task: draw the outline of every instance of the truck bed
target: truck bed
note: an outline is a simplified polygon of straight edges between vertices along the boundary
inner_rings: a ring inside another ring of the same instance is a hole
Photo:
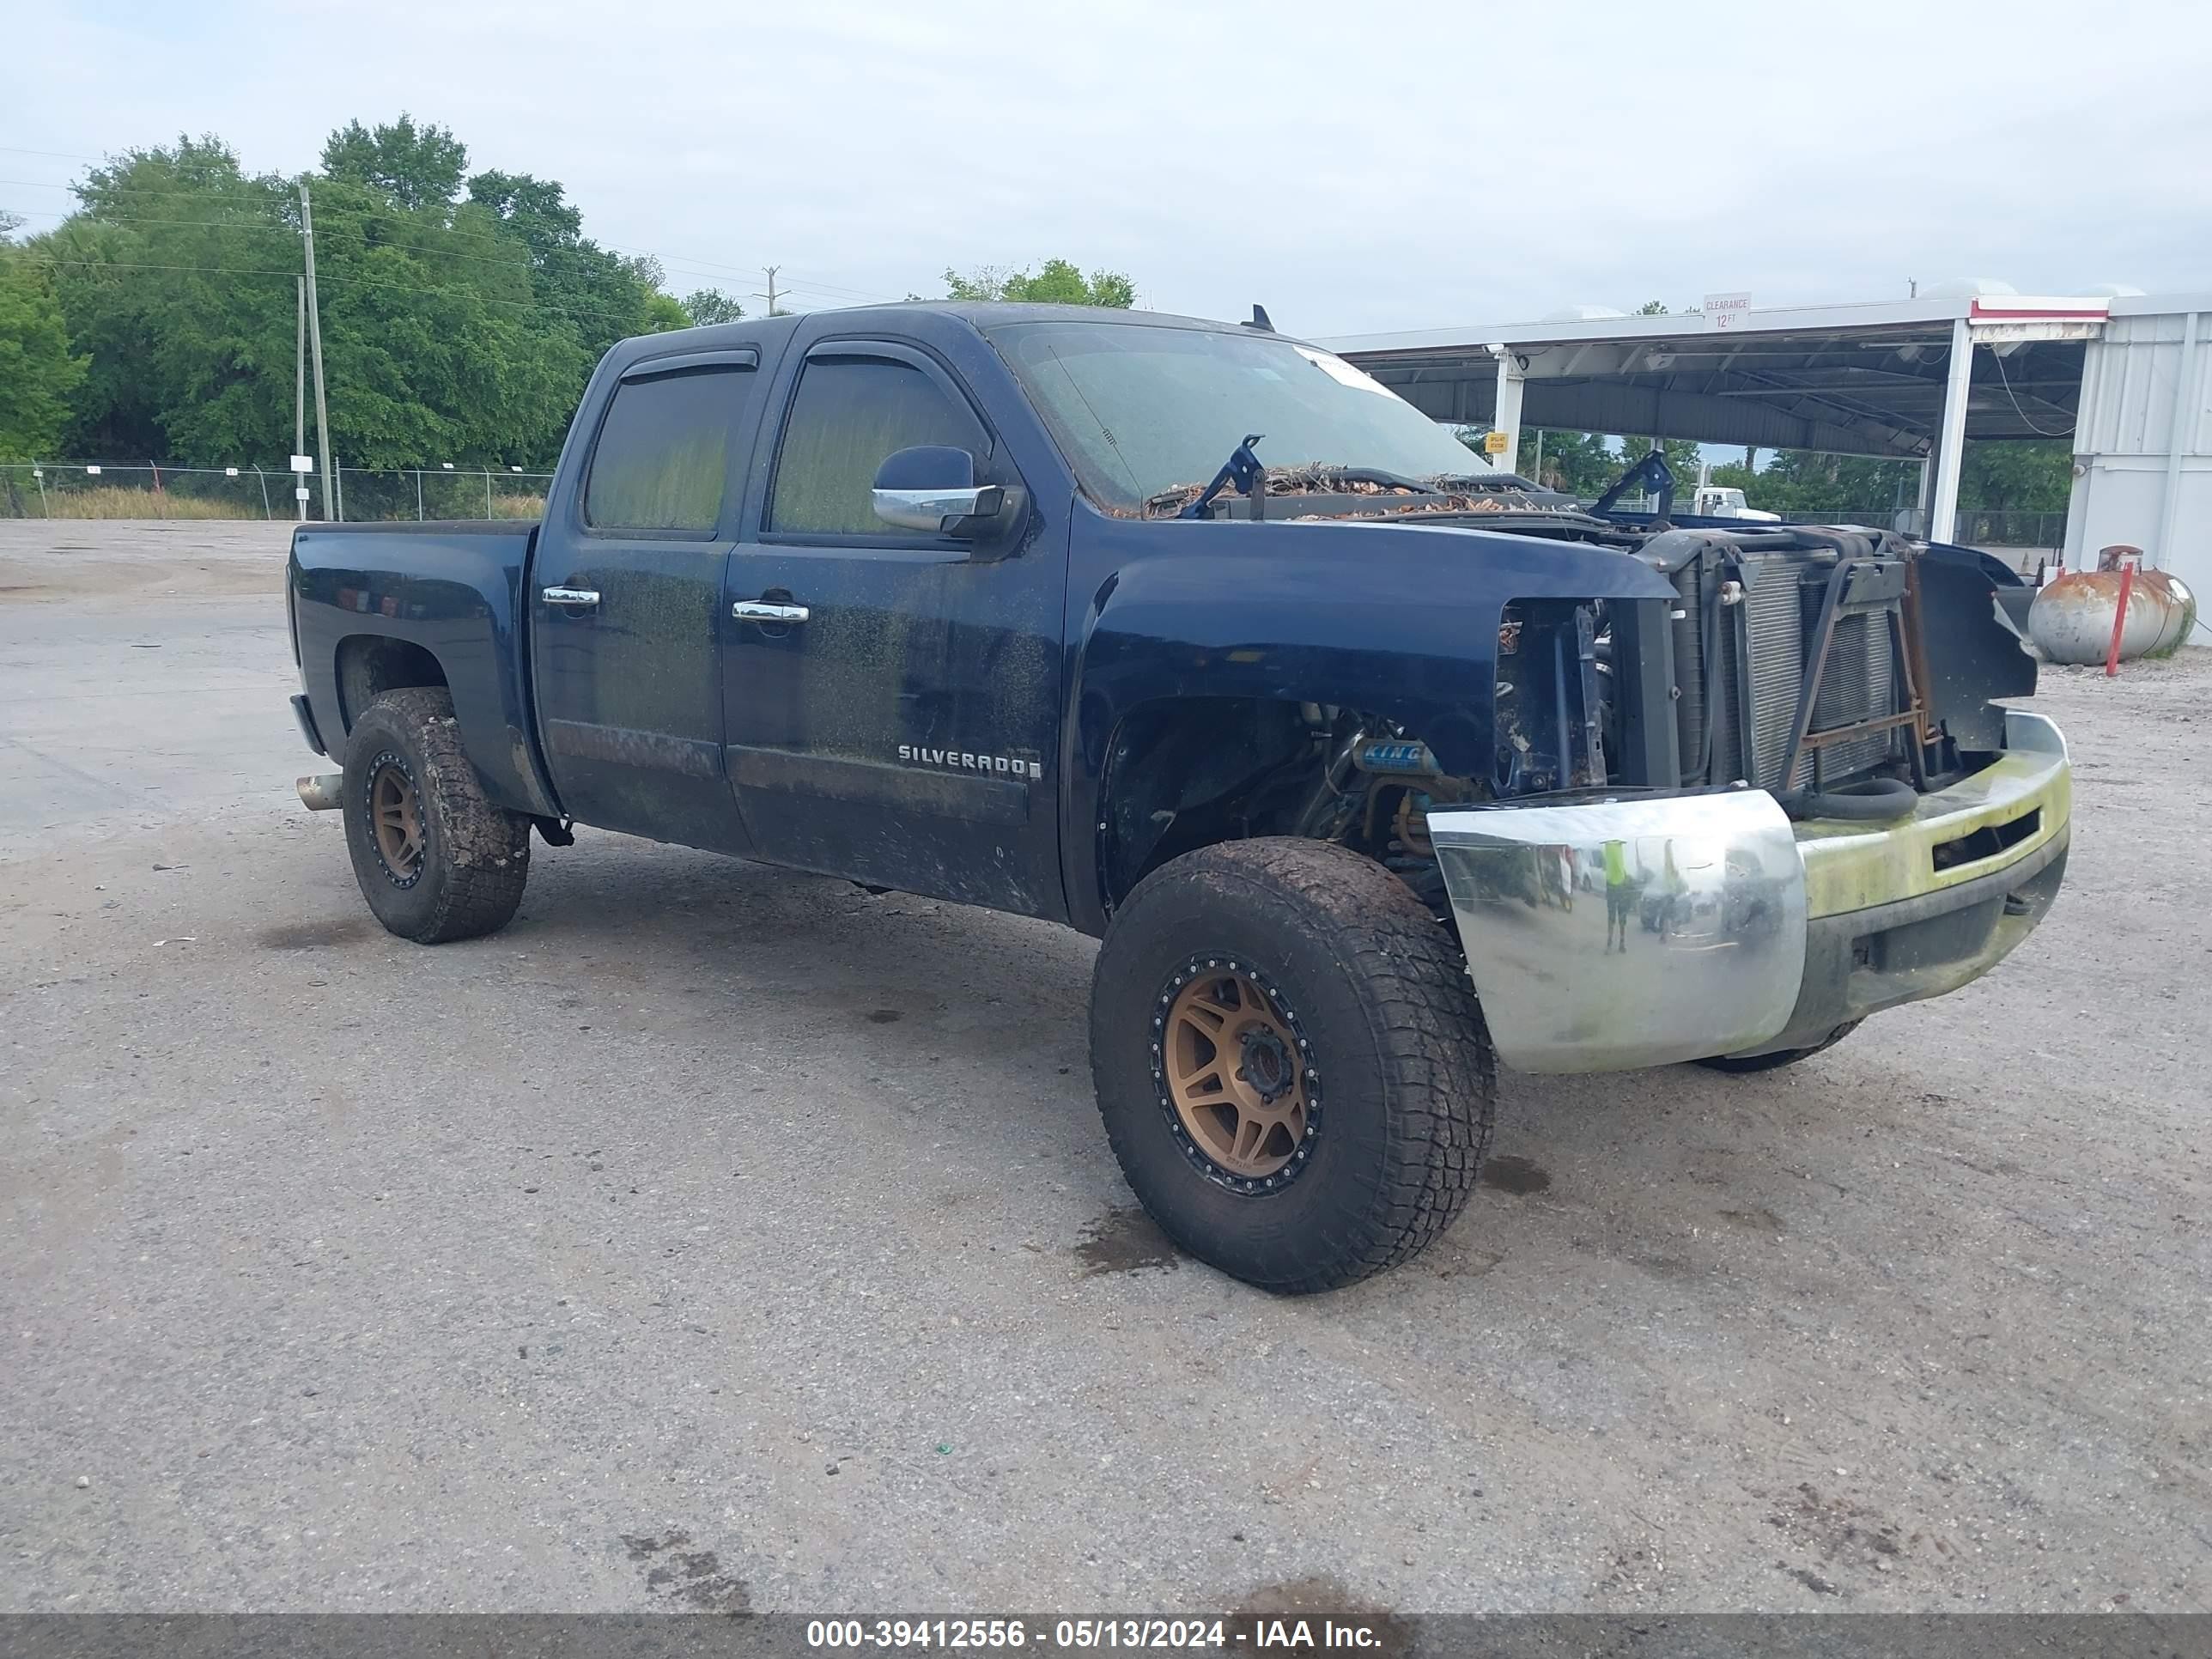
[[[532,520],[489,520],[307,525],[295,532],[288,574],[294,641],[315,725],[335,758],[374,684],[375,664],[412,646],[429,653],[441,668],[469,754],[490,800],[510,810],[549,816],[556,811],[533,732],[521,619],[528,613],[523,588],[538,526]]]

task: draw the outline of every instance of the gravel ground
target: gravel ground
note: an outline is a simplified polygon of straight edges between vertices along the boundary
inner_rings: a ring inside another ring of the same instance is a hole
[[[1949,999],[1881,1017],[1835,1051],[1778,1075],[1729,1079],[1687,1067],[1586,1080],[1508,1077],[1487,1188],[1443,1243],[1407,1269],[1325,1298],[1274,1300],[1173,1256],[1131,1207],[1087,1097],[1083,1030],[1090,945],[1064,930],[594,833],[538,860],[521,916],[496,939],[424,951],[382,934],[357,897],[335,817],[301,811],[279,585],[285,526],[0,524],[0,1609],[1170,1608],[1325,1600],[1400,1609],[2205,1609],[2212,1510],[2207,1091],[2212,650],[2101,676],[2053,670],[2040,699],[2075,745],[2078,817],[2069,887],[2039,936],[1991,977]]]

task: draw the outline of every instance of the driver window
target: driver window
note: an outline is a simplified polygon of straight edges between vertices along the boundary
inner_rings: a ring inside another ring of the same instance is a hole
[[[872,511],[871,490],[878,466],[896,450],[920,445],[953,446],[984,455],[988,441],[970,410],[925,372],[903,362],[872,357],[812,358],[805,366],[778,450],[766,526],[769,531],[836,535],[896,536],[908,534],[885,525]]]

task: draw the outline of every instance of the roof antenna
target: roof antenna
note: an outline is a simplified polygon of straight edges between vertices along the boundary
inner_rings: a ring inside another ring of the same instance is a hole
[[[1255,303],[1252,307],[1252,318],[1240,325],[1259,331],[1272,333],[1275,332],[1267,313],[1263,306]]]

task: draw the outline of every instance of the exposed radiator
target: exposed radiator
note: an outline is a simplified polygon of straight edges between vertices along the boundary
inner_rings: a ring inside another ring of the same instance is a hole
[[[1747,561],[1747,594],[1742,606],[1753,695],[1752,749],[1757,761],[1750,781],[1760,787],[1780,787],[1779,772],[1788,744],[1802,690],[1806,647],[1802,565],[1780,558]]]
[[[1688,782],[1747,780],[1761,788],[1780,789],[1812,781],[1814,746],[1802,749],[1790,781],[1780,778],[1807,671],[1808,648],[1832,562],[1805,550],[1747,550],[1737,556],[1743,586],[1739,604],[1721,605],[1722,568],[1715,556],[1694,559],[1672,573],[1686,614],[1673,624],[1679,744]],[[1840,613],[1811,720],[1815,732],[1888,714],[1895,708],[1896,684],[1887,609],[1850,608]],[[1887,730],[1820,746],[1820,781],[1829,787],[1863,775],[1899,754],[1897,732]],[[1715,704],[1711,748],[1705,745],[1708,698]],[[1707,643],[1716,646],[1717,663],[1706,664]]]
[[[1890,629],[1883,614],[1862,612],[1839,617],[1814,711],[1813,729],[1824,730],[1866,718],[1869,712],[1889,710],[1894,701],[1893,648]],[[1894,755],[1897,732],[1887,731],[1827,744],[1821,751],[1821,776],[1825,782],[1863,775]],[[1809,764],[1800,762],[1798,782],[1810,778]]]

